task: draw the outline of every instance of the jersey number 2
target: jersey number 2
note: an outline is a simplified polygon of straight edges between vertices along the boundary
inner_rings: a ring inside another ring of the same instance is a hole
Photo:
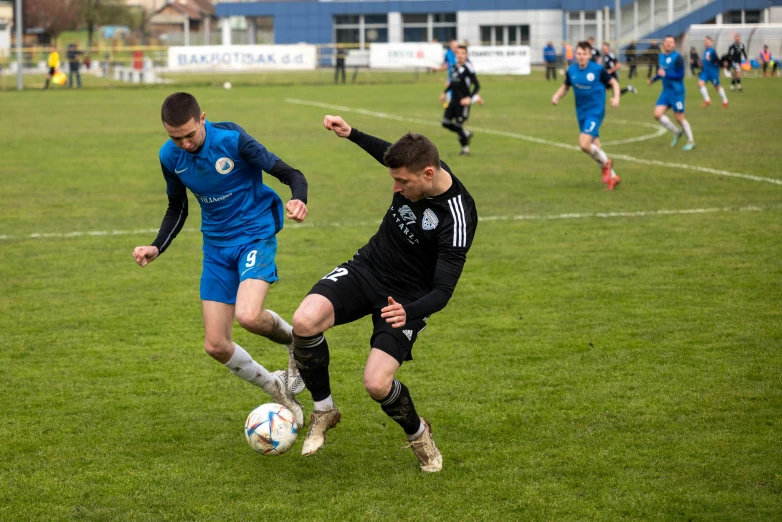
[[[349,272],[346,268],[338,267],[321,279],[328,279],[332,281],[337,282],[337,278],[345,275]]]

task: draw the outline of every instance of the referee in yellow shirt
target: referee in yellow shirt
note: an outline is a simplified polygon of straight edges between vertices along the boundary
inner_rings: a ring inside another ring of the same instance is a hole
[[[48,57],[48,63],[49,69],[43,89],[44,90],[48,89],[50,81],[57,71],[59,67],[60,59],[59,54],[57,50],[55,45],[50,46],[50,53]]]

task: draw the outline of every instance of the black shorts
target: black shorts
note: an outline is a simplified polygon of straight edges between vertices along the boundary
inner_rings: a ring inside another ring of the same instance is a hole
[[[460,99],[453,97],[450,102],[444,113],[444,120],[449,121],[455,120],[457,123],[462,124],[469,119],[470,105],[462,106],[460,103]]]
[[[373,323],[373,331],[370,341],[370,347],[379,349],[395,358],[401,365],[404,361],[412,359],[412,348],[418,336],[426,327],[426,318],[410,321],[400,328],[394,328],[381,317],[381,309],[387,306],[389,296],[404,306],[414,300],[390,291],[376,279],[369,269],[362,264],[352,260],[341,265],[326,275],[314,285],[309,293],[323,296],[331,302],[335,313],[335,326],[352,322],[371,314]]]
[[[49,76],[53,76],[54,75],[56,71],[54,67],[50,67],[49,70]]]

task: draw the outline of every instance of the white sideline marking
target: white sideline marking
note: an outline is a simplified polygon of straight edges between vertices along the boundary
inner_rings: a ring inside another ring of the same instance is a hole
[[[642,164],[697,171],[722,176],[746,179],[752,181],[782,185],[782,180],[757,176],[686,164],[643,159],[621,154],[611,154],[611,157]],[[410,118],[362,109],[289,98],[284,99],[289,103],[350,112],[381,118],[439,127],[441,122],[436,122],[414,118]],[[575,151],[580,151],[580,147],[573,145],[543,139],[531,136],[515,133],[471,126],[474,130],[484,133],[513,138]]]
[[[479,221],[529,221],[570,220],[596,218],[638,217],[653,216],[676,215],[686,215],[710,213],[747,212],[757,212],[782,208],[782,204],[763,207],[758,206],[697,208],[691,209],[670,209],[639,211],[613,212],[596,212],[549,214],[536,214],[505,216],[493,216],[479,217]],[[107,236],[153,234],[157,234],[159,229],[135,229],[133,230],[116,230],[76,231],[64,233],[36,233],[25,235],[0,235],[0,240],[23,239],[70,238],[88,236]],[[308,223],[287,225],[286,228],[300,229],[305,228],[342,228],[346,227],[377,226],[381,223],[379,219],[371,221]],[[197,228],[183,228],[180,233],[188,233],[199,232]]]

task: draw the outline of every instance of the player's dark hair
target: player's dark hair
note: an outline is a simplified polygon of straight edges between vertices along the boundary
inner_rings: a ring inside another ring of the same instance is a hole
[[[432,167],[439,168],[440,164],[439,152],[433,142],[421,134],[407,133],[387,149],[384,156],[384,162],[387,167],[392,169],[405,168],[410,171],[416,173],[420,172],[427,167]]]
[[[705,39],[712,40],[711,36],[706,36]]]
[[[174,127],[178,127],[186,124],[192,119],[199,121],[202,113],[199,105],[195,97],[189,93],[181,92],[170,94],[164,101],[161,110],[161,118],[164,123]]]
[[[675,37],[673,35],[669,34],[665,36],[664,39],[671,38],[675,40]]]
[[[578,43],[576,47],[582,49],[586,51],[590,51],[592,48],[588,41],[582,41]]]

